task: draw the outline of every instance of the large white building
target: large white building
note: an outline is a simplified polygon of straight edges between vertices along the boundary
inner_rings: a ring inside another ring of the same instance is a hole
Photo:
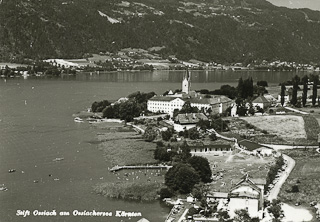
[[[205,112],[210,109],[214,113],[220,113],[224,112],[227,108],[231,106],[232,100],[224,96],[211,95],[209,99],[207,96],[199,94],[194,91],[191,91],[190,87],[191,85],[190,80],[190,76],[188,75],[182,80],[182,93],[170,94],[166,96],[155,96],[148,100],[147,107],[148,110],[155,113],[166,113],[172,116],[175,109],[181,110],[185,102],[189,101],[192,107],[197,107],[200,111],[202,108]]]

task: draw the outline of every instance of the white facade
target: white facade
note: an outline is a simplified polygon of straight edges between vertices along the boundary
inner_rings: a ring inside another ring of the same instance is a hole
[[[235,215],[235,211],[238,210],[244,209],[247,210],[251,218],[254,217],[261,217],[259,211],[258,207],[259,205],[259,200],[257,199],[251,199],[235,198],[231,198],[228,206],[229,210],[230,217],[233,218]]]
[[[173,116],[173,113],[175,109],[181,110],[185,102],[182,99],[178,98],[170,97],[172,98],[166,97],[155,97],[151,99],[149,99],[147,105],[147,109],[152,112],[156,113],[158,112],[167,113],[171,116]]]
[[[182,92],[188,94],[189,94],[190,90],[190,82],[188,78],[187,80],[187,77],[183,79],[182,84]]]

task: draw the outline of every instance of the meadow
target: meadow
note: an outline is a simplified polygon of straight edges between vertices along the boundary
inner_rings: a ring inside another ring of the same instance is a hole
[[[320,202],[320,154],[314,149],[301,149],[297,150],[286,150],[282,152],[286,154],[291,157],[296,161],[296,165],[283,186],[280,192],[280,196],[281,200],[285,202],[292,203],[300,202],[303,204],[308,204],[313,201]],[[294,186],[299,188],[293,188]]]
[[[238,182],[239,182],[242,177],[248,173],[251,178],[256,179],[265,179],[268,171],[271,165],[273,165],[275,161],[274,157],[266,157],[262,159],[258,157],[253,156],[249,156],[245,154],[237,153],[235,150],[234,153],[230,155],[222,156],[215,156],[203,154],[196,154],[202,156],[208,159],[210,164],[214,180],[210,185],[210,189],[213,191],[222,192],[229,192],[232,187]]]
[[[307,138],[307,134],[305,130],[305,124],[304,119],[300,116],[290,115],[278,116],[272,115],[270,116],[249,117],[241,118],[243,119],[249,123],[261,129],[262,130],[266,130],[268,133],[273,134],[286,138]]]

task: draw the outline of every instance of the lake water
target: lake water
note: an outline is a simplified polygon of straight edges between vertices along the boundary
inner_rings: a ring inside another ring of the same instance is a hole
[[[141,212],[142,216],[153,222],[164,221],[170,209],[157,202],[147,203],[113,200],[94,194],[91,189],[95,184],[105,181],[115,181],[116,177],[107,170],[111,165],[105,161],[96,144],[92,142],[97,134],[97,130],[86,123],[80,124],[73,121],[72,114],[85,109],[90,106],[92,102],[107,99],[113,100],[139,90],[145,92],[155,91],[157,93],[161,93],[167,90],[181,88],[181,82],[184,72],[176,71],[161,71],[157,72],[125,72],[104,74],[88,73],[83,73],[76,76],[64,76],[57,78],[10,78],[6,82],[0,78],[0,184],[4,184],[9,191],[0,191],[0,221],[109,221],[136,221],[142,217],[135,218],[68,216],[29,216],[25,218],[16,215],[17,210],[30,210],[49,211],[54,210],[58,212],[78,210],[115,212],[117,210],[123,210],[131,212]],[[283,73],[261,72],[216,72],[192,71],[192,88],[214,90],[225,84],[236,85],[240,76],[245,77],[252,76],[254,80],[266,80],[270,83],[276,84],[292,78],[295,73],[287,72]],[[64,157],[63,161],[52,161],[56,158]],[[16,169],[15,173],[8,173],[8,169]]]

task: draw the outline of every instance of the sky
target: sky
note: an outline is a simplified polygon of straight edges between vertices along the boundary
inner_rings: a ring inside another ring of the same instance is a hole
[[[277,6],[282,6],[290,8],[308,8],[313,10],[317,10],[320,11],[320,0],[266,0]]]

